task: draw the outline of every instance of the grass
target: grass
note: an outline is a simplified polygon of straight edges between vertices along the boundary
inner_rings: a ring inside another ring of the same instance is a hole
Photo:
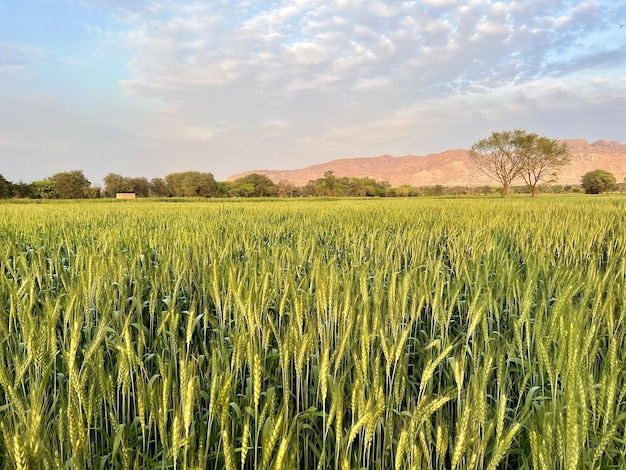
[[[118,204],[94,203],[0,204],[0,465],[5,468],[378,468],[382,469],[447,468],[623,468],[626,464],[625,421],[626,373],[624,359],[626,268],[626,200],[618,196],[578,197],[375,200],[207,202],[126,201]]]

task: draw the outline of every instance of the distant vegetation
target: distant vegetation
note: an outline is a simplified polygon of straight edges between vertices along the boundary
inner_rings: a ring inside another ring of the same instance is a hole
[[[76,199],[115,198],[117,193],[134,193],[141,198],[153,197],[158,198],[176,197],[233,198],[268,197],[290,198],[301,197],[397,197],[483,195],[502,193],[504,187],[486,185],[477,187],[432,185],[419,187],[407,185],[392,187],[387,181],[377,181],[371,178],[338,177],[331,171],[326,172],[323,177],[309,181],[305,186],[296,186],[287,182],[274,183],[271,179],[264,175],[253,173],[231,182],[217,182],[212,174],[194,171],[170,174],[163,178],[130,177],[109,173],[104,179],[104,187],[92,186],[81,170],[67,172],[57,173],[48,178],[30,183],[8,181],[0,174],[0,199],[17,198],[40,199]],[[544,184],[507,186],[507,193],[525,194],[542,193],[569,193],[592,192],[579,185]],[[626,183],[604,186],[601,192],[617,189],[621,191],[626,190]]]

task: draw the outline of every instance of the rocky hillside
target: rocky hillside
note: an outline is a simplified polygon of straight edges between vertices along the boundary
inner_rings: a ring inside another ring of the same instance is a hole
[[[389,182],[395,187],[407,184],[414,186],[424,186],[440,184],[446,186],[465,186],[496,185],[476,168],[469,157],[467,150],[459,149],[423,156],[403,156],[397,157],[386,155],[377,157],[342,159],[295,170],[256,170],[232,176],[227,180],[231,181],[251,173],[265,174],[275,182],[286,181],[299,186],[323,176],[325,172],[332,171],[337,177],[368,177]],[[573,157],[571,163],[560,171],[556,182],[562,184],[579,184],[581,176],[589,171],[600,169],[611,172],[620,183],[626,177],[626,145],[613,141],[600,141],[589,143],[581,139],[565,140]]]

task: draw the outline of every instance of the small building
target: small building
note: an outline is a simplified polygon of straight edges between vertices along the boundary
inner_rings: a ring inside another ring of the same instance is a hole
[[[136,199],[137,197],[136,193],[132,192],[134,193],[116,193],[116,199]]]

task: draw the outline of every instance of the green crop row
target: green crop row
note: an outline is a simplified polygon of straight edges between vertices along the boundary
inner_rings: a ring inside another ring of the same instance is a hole
[[[0,467],[25,469],[140,468],[221,469],[355,469],[531,469],[624,468],[626,464],[626,308],[626,200],[617,197],[587,198],[416,200],[359,200],[181,203],[166,202],[9,204],[0,205]]]

